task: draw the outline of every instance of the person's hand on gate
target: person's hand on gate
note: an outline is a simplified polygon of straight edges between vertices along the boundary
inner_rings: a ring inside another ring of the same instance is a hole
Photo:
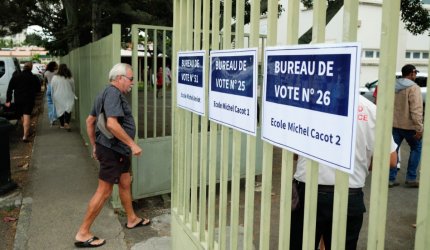
[[[142,150],[137,144],[133,144],[131,147],[132,154],[135,156],[140,156],[142,152]]]

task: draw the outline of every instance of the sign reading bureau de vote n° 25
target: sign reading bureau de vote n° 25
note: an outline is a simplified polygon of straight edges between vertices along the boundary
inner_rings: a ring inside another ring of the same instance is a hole
[[[256,127],[257,101],[256,97],[257,75],[257,48],[251,48],[249,49],[223,50],[219,51],[211,51],[210,60],[210,74],[209,99],[208,103],[209,107],[209,119],[216,122],[230,127],[251,135],[256,135]]]

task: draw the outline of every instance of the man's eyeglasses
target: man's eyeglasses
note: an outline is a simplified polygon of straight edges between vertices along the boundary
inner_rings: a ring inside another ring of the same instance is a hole
[[[417,70],[413,70],[413,74],[414,73],[416,74],[420,72]]]
[[[131,81],[133,81],[134,78],[132,77],[128,77],[125,75],[120,75],[126,78]]]

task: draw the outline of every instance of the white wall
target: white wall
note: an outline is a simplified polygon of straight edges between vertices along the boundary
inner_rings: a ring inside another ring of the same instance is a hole
[[[380,41],[382,12],[382,0],[360,0],[359,9],[359,25],[357,37],[357,41],[361,43],[363,52],[362,54],[360,78],[360,85],[363,86],[368,82],[372,82],[378,78],[379,62],[379,58],[364,58],[364,50],[371,50],[380,51]],[[397,71],[399,71],[403,65],[409,63],[415,65],[420,71],[427,72],[428,64],[428,60],[405,59],[405,51],[429,51],[430,38],[427,33],[422,35],[414,36],[404,28],[403,22],[400,22],[399,33],[397,61]],[[336,43],[342,42],[343,12],[343,7],[327,26],[326,31],[326,42],[329,43],[331,42]],[[288,0],[280,0],[279,3],[283,5],[284,11],[279,18],[278,23],[278,45],[286,44],[287,34],[286,24],[287,20],[287,14]],[[299,18],[299,37],[312,26],[313,10],[307,10],[301,7],[301,12]],[[260,21],[260,34],[267,34],[267,19],[263,17]],[[249,25],[245,25],[245,32],[249,33]]]

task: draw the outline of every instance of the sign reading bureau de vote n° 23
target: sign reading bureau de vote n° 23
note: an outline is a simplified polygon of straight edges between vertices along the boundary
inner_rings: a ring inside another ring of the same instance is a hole
[[[265,52],[265,64],[263,96],[262,138],[275,145],[282,147],[331,167],[350,173],[354,170],[355,141],[356,129],[356,115],[357,111],[360,64],[360,45],[356,43],[343,43],[345,44],[293,46],[278,48],[267,48]]]

